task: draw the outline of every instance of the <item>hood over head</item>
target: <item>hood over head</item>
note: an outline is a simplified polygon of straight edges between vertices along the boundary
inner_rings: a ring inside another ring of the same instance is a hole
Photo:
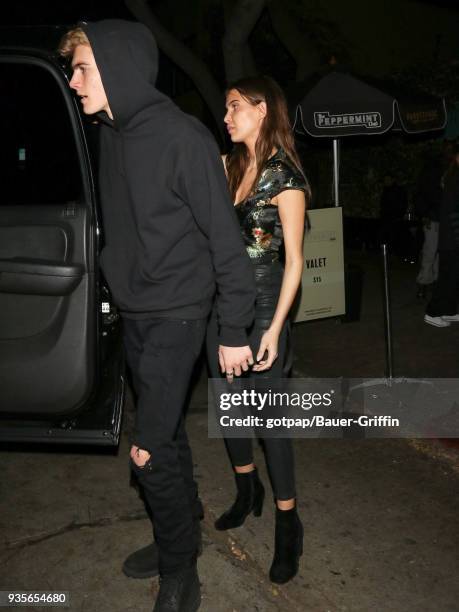
[[[142,110],[153,105],[169,105],[173,103],[156,89],[155,85],[158,69],[158,50],[154,37],[147,27],[140,23],[114,19],[78,24],[85,32],[89,40],[113,116],[113,123],[116,128],[124,128]]]

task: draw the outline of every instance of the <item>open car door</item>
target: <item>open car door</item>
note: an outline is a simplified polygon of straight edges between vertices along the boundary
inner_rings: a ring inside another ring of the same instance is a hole
[[[102,444],[118,444],[124,391],[123,362],[118,318],[98,269],[100,235],[91,157],[77,104],[70,91],[63,69],[51,54],[36,50],[5,48],[0,50],[0,409],[0,441],[24,441]]]

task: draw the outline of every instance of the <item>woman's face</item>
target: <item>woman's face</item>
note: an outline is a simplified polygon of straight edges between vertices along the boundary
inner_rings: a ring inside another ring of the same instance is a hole
[[[226,99],[226,107],[227,111],[224,120],[231,138],[232,142],[243,142],[247,144],[256,142],[262,123],[266,114],[266,105],[264,102],[254,105],[247,101],[235,88],[228,92]]]

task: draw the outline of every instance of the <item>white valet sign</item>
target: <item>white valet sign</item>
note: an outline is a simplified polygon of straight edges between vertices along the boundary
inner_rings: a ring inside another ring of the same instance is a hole
[[[311,229],[306,233],[304,243],[304,269],[302,277],[301,294],[294,322],[300,322],[328,317],[339,316],[345,314],[344,258],[343,249],[343,231],[342,210],[340,206],[331,208],[317,209],[309,211]]]

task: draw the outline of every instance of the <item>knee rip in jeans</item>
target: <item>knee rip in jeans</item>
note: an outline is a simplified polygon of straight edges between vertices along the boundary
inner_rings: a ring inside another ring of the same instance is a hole
[[[152,458],[148,451],[143,451],[148,453],[148,457],[145,459],[140,457],[138,452],[134,452],[133,453],[131,449],[131,461],[135,470],[142,472],[153,472]],[[141,448],[137,450],[142,450]]]

